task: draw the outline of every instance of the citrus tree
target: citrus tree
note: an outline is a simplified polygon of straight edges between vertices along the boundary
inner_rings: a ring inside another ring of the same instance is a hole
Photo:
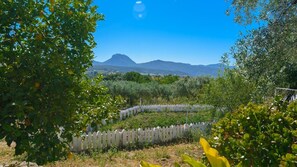
[[[0,5],[0,116],[0,139],[4,138],[9,146],[14,141],[16,144],[15,153],[17,155],[27,152],[28,161],[35,161],[39,164],[59,159],[64,157],[68,151],[67,146],[77,126],[78,116],[84,96],[80,95],[88,88],[83,86],[82,81],[85,72],[90,65],[93,57],[92,49],[95,45],[94,38],[92,34],[95,30],[97,21],[104,17],[96,12],[96,6],[93,6],[91,0],[1,0]]]

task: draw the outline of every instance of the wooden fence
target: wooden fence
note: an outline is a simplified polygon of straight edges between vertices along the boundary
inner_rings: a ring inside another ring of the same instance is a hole
[[[71,151],[75,152],[79,152],[89,150],[101,150],[106,148],[115,147],[124,147],[129,145],[144,144],[144,143],[149,144],[154,144],[168,142],[174,139],[177,139],[183,137],[187,131],[191,130],[195,130],[199,129],[204,132],[206,128],[209,123],[203,123],[188,124],[165,127],[160,128],[160,127],[144,129],[130,130],[113,131],[88,133],[89,134],[79,137],[73,137],[73,140],[71,144]]]
[[[129,117],[137,114],[141,112],[145,112],[158,111],[156,112],[167,111],[176,112],[187,111],[191,112],[195,111],[199,111],[213,108],[212,106],[208,105],[187,105],[179,104],[177,105],[152,105],[136,106],[123,110],[120,111],[120,120],[123,120]]]
[[[283,101],[285,101],[292,102],[297,100],[297,89],[283,88],[278,88],[278,86],[275,90],[275,96],[278,95],[283,97]]]

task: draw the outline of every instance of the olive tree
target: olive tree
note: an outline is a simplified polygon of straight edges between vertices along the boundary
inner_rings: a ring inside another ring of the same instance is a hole
[[[297,51],[296,47],[297,43],[297,0],[248,0],[244,1],[240,0],[232,0],[231,2],[230,11],[234,12],[236,21],[246,25],[255,22],[259,22],[261,26],[254,28],[246,33],[237,41],[235,46],[231,50],[231,55],[236,61],[236,65],[242,75],[248,80],[253,81],[257,84],[257,91],[264,96],[266,95],[271,96],[275,87],[284,87],[297,88],[296,80],[297,74]]]
[[[268,23],[277,22],[281,22],[292,19],[292,16],[296,16],[296,14],[297,0],[229,0],[226,2],[230,2],[230,6],[228,10],[227,9],[227,14],[234,13],[236,22],[241,24],[246,25],[250,24],[254,22],[263,22]]]
[[[1,0],[0,5],[0,116],[0,139],[4,138],[9,146],[13,141],[16,142],[15,154],[18,155],[27,152],[28,161],[35,161],[40,164],[59,159],[64,157],[68,151],[67,147],[72,136],[75,131],[79,112],[81,107],[81,95],[87,88],[83,87],[82,80],[85,72],[90,65],[93,57],[92,49],[95,45],[94,38],[92,34],[96,28],[96,22],[104,17],[96,12],[96,6],[93,6],[91,0]]]
[[[255,86],[253,83],[247,80],[235,70],[233,70],[227,69],[224,74],[223,76],[220,76],[211,80],[208,84],[204,85],[202,91],[201,98],[204,103],[212,105],[217,108],[220,109],[230,112],[232,111],[241,105],[244,105],[254,98],[253,93]]]

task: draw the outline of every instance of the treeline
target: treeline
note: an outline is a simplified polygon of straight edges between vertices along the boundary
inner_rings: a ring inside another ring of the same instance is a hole
[[[104,80],[111,81],[131,81],[139,83],[146,83],[154,81],[160,84],[171,84],[179,80],[180,77],[175,75],[167,75],[163,76],[159,75],[143,75],[137,72],[135,72],[131,71],[133,72],[121,73],[117,73],[107,74],[104,76]]]
[[[133,106],[139,104],[141,99],[141,104],[149,104],[172,103],[181,103],[196,102],[198,95],[201,91],[203,85],[209,83],[211,79],[208,77],[182,77],[171,75],[161,76],[157,76],[143,75],[139,73],[135,72],[129,72],[124,74],[118,73],[104,76],[102,84],[108,88],[111,95],[115,97],[119,95],[123,97],[127,101],[127,105]]]

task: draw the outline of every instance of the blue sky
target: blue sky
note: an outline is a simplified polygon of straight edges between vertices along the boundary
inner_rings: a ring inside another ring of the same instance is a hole
[[[105,15],[105,20],[98,22],[97,30],[94,35],[98,46],[94,50],[96,61],[104,61],[110,58],[113,54],[118,53],[126,54],[137,63],[140,63],[158,59],[162,60],[195,64],[209,64],[218,63],[223,53],[228,52],[231,47],[239,36],[239,31],[246,29],[242,26],[234,23],[232,16],[226,16],[225,12],[229,5],[225,0],[208,1],[198,0],[95,0],[94,3],[99,6],[98,12]]]

